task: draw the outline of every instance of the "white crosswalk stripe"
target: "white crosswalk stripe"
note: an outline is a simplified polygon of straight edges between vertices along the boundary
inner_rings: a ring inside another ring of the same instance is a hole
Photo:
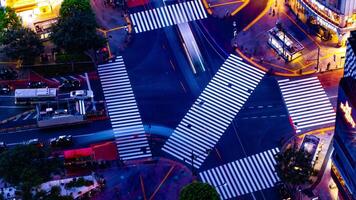
[[[86,109],[84,100],[79,100],[77,103],[78,110],[81,115],[85,115],[86,113]]]
[[[279,148],[268,150],[236,161],[201,172],[199,176],[203,182],[208,183],[216,188],[216,189],[220,195],[221,199],[228,199],[235,198],[242,195],[249,193],[254,192],[273,187],[279,180],[274,168],[275,160],[274,155],[279,152]]]
[[[301,132],[304,128],[305,129],[317,126],[324,125],[333,124],[335,121],[335,112],[318,78],[316,77],[307,78],[295,80],[286,79],[280,80],[278,82],[280,88],[285,102],[290,116],[293,122],[296,123],[297,132]]]
[[[99,65],[98,70],[107,106],[119,153],[120,157],[124,160],[129,160],[133,159],[149,157],[151,156],[151,152],[141,119],[141,117],[136,102],[131,86],[124,62],[121,56],[118,56],[115,61],[107,64]]]
[[[134,30],[137,33],[153,30],[165,27],[196,20],[207,18],[208,16],[201,1],[201,0],[192,1],[174,4],[162,7],[130,14],[130,18],[132,22]]]
[[[264,72],[249,65],[243,62],[242,59],[234,55],[230,55],[220,68],[208,85],[201,94],[184,117],[164,146],[162,150],[191,165],[192,153],[196,158],[193,163],[194,167],[199,168],[207,156],[206,152],[213,148],[223,134],[255,88],[263,77]]]

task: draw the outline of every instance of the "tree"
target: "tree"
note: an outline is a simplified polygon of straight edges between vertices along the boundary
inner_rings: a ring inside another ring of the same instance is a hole
[[[218,194],[214,187],[206,183],[198,182],[194,182],[186,186],[180,191],[180,195],[179,199],[182,200],[216,200],[220,199]]]
[[[36,196],[35,194],[34,199],[45,200],[74,200],[74,199],[71,195],[67,195],[63,196],[61,194],[61,188],[58,186],[53,186],[50,191],[51,192],[47,192],[42,190],[36,193]]]
[[[13,9],[9,7],[0,7],[0,44],[2,44],[3,39],[5,32],[11,29],[15,29],[21,27],[21,22],[19,18]]]
[[[20,145],[15,147],[1,153],[0,156],[0,177],[5,181],[13,185],[18,186],[22,189],[24,199],[30,199],[31,195],[31,189],[46,181],[50,180],[51,174],[61,169],[60,161],[56,158],[49,158],[50,153],[48,149],[44,148],[40,148],[33,145]]]
[[[92,13],[90,2],[87,0],[64,0],[61,5],[60,12],[60,16],[62,17],[66,17],[71,15],[71,13],[76,11],[83,12]]]
[[[93,61],[95,61],[95,51],[99,49],[104,46],[106,41],[102,36],[98,35],[96,29],[97,25],[94,13],[92,12],[89,1],[85,0],[64,0],[61,7],[59,19],[57,24],[52,27],[51,39],[56,46],[60,49],[62,49],[68,53],[72,54],[85,53],[90,56]]]
[[[296,145],[287,149],[276,154],[275,158],[277,162],[275,168],[278,175],[283,182],[293,187],[294,187],[308,183],[313,171],[313,168],[310,162],[311,160],[311,155],[306,152],[297,149]]]
[[[36,34],[31,30],[27,28],[20,27],[18,28],[9,29],[9,30],[5,32],[3,40],[4,48],[5,49],[3,49],[7,56],[13,59],[19,59],[25,62],[29,62],[29,63],[33,62],[35,57],[39,55],[43,52],[43,46],[40,40]]]

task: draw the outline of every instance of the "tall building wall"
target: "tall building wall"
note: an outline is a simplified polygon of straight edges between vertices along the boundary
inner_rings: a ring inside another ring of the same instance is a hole
[[[356,79],[356,31],[352,31],[354,32],[351,32],[351,36],[348,40],[347,43],[347,47],[345,61],[344,73],[344,77],[351,77],[354,79]],[[356,3],[356,0],[355,1]]]
[[[339,85],[337,109],[334,138],[333,142],[334,150],[332,158],[333,163],[332,168],[332,176],[339,190],[341,196],[346,200],[352,200],[356,199],[356,61],[355,53],[356,51],[356,31],[354,31],[348,40],[347,45],[347,50],[344,70],[344,76],[341,80]]]

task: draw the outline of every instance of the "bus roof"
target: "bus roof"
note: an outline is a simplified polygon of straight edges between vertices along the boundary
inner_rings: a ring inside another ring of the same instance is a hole
[[[27,97],[56,97],[57,92],[56,94],[57,89],[55,88],[37,88],[33,89],[16,89],[15,92],[15,98],[22,97],[26,98]]]

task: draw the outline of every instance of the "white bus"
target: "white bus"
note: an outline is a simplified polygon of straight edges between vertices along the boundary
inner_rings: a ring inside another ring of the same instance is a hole
[[[51,101],[55,101],[57,96],[57,89],[55,88],[36,88],[34,89],[16,89],[15,92],[15,104],[30,104],[42,102]]]

